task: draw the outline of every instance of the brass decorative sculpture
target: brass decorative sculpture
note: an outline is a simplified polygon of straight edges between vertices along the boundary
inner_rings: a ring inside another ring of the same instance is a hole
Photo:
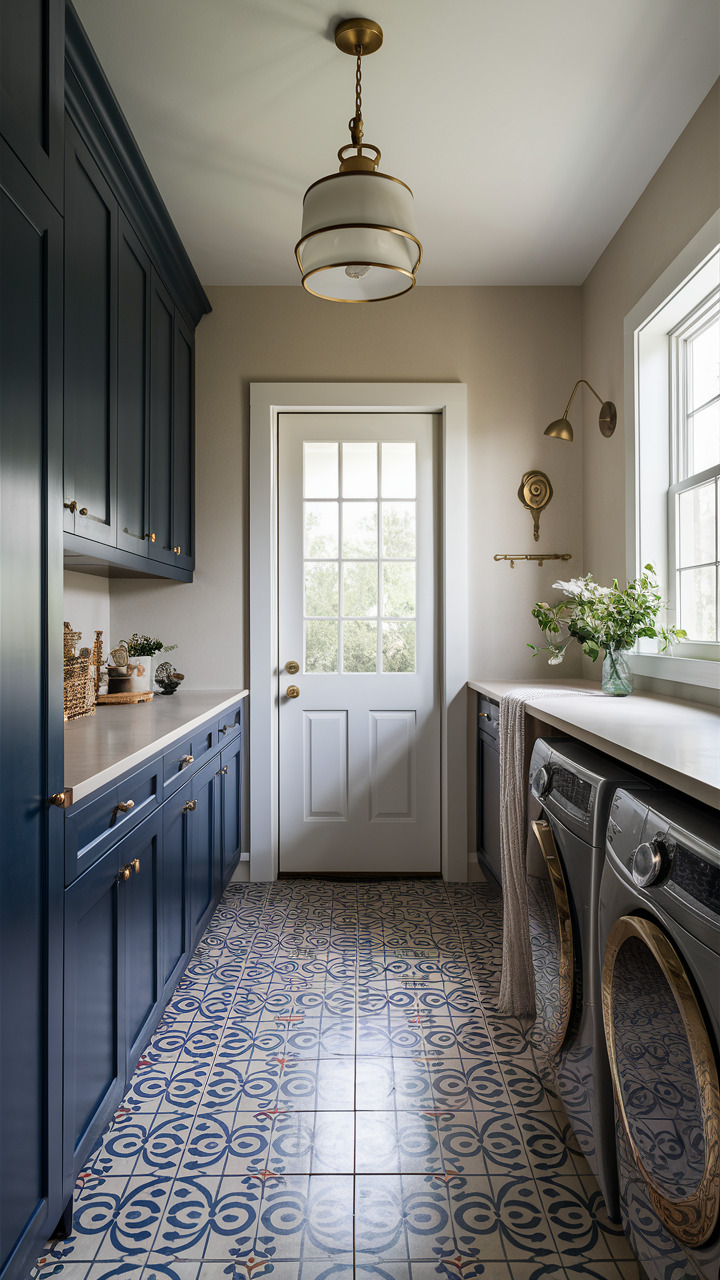
[[[523,475],[518,492],[518,498],[527,509],[532,512],[534,524],[534,540],[539,541],[539,522],[541,513],[549,503],[553,496],[553,490],[548,476],[540,471],[530,471]]]

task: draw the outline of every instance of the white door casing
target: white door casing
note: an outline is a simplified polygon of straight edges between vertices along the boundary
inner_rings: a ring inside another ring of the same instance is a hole
[[[467,409],[465,384],[399,383],[252,383],[250,389],[250,681],[249,736],[250,880],[274,880],[278,870],[279,769],[278,764],[280,670],[278,648],[277,442],[280,413],[374,411],[392,413],[438,413],[441,418],[439,505],[436,513],[439,542],[438,604],[440,611],[439,677],[441,712],[441,828],[442,876],[449,881],[463,882],[467,876],[467,684],[468,674],[467,623],[468,603],[467,560]]]
[[[437,617],[435,599],[433,416],[426,414],[327,414],[279,415],[278,484],[279,612],[279,871],[285,873],[355,873],[440,874],[440,722],[437,683]],[[286,676],[282,670],[288,660],[299,662],[300,672]]]

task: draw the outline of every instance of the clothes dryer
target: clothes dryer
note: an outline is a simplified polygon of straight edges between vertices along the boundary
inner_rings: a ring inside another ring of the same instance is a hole
[[[612,1085],[604,1038],[597,931],[598,898],[605,852],[605,832],[611,802],[618,785],[642,785],[640,779],[615,761],[567,738],[538,739],[534,745],[530,769],[528,861],[528,901],[536,992],[536,1019],[531,1037],[541,1054],[586,1158],[600,1185],[610,1217],[619,1219]]]
[[[651,1280],[718,1280],[720,1264],[720,1093],[718,1083],[718,1053],[720,1049],[720,818],[669,791],[637,792],[634,788],[618,790],[611,808],[599,911],[599,940],[603,962],[603,1015],[616,1103],[616,1128],[622,1224],[635,1253]]]

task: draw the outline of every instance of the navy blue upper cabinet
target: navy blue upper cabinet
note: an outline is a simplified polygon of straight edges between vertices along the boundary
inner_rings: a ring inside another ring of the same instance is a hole
[[[62,362],[62,219],[6,143],[0,141],[0,688],[0,771],[3,781],[3,811],[0,835],[0,1267],[22,1276],[30,1269],[33,1244],[55,1226],[60,1213],[61,1074],[57,1062],[61,1040],[62,978],[62,884],[57,880],[62,858],[62,811],[48,804],[49,796],[63,787],[62,658],[62,547],[58,511],[61,501]]]
[[[68,121],[66,139],[65,233],[65,396],[64,451],[65,530],[113,547],[116,543],[117,387],[117,246],[118,208],[116,199],[74,126]]]
[[[119,223],[118,270],[118,410],[117,445],[117,547],[147,558],[150,537],[148,504],[149,500],[150,392],[150,330],[151,268],[149,258],[125,216],[121,212]]]
[[[173,548],[179,566],[192,570],[194,565],[194,335],[176,308],[174,330],[173,357],[173,459],[172,465],[173,493]]]
[[[61,212],[63,205],[63,129],[65,0],[2,0],[2,31],[0,67],[1,92],[0,107],[0,127],[2,134],[38,185]]]
[[[173,534],[173,356],[174,310],[172,298],[153,269],[151,292],[150,406],[150,526],[149,555],[152,560],[166,564],[176,564],[177,557],[174,549]]]

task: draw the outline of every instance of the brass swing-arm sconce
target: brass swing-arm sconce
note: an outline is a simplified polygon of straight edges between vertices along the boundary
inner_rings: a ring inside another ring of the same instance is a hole
[[[598,423],[601,434],[609,439],[614,433],[617,421],[617,413],[615,404],[610,401],[603,401],[586,379],[580,379],[576,383],[562,417],[552,422],[544,431],[544,435],[572,442],[574,433],[572,425],[567,419],[567,415],[578,388],[583,382],[601,404]]]

